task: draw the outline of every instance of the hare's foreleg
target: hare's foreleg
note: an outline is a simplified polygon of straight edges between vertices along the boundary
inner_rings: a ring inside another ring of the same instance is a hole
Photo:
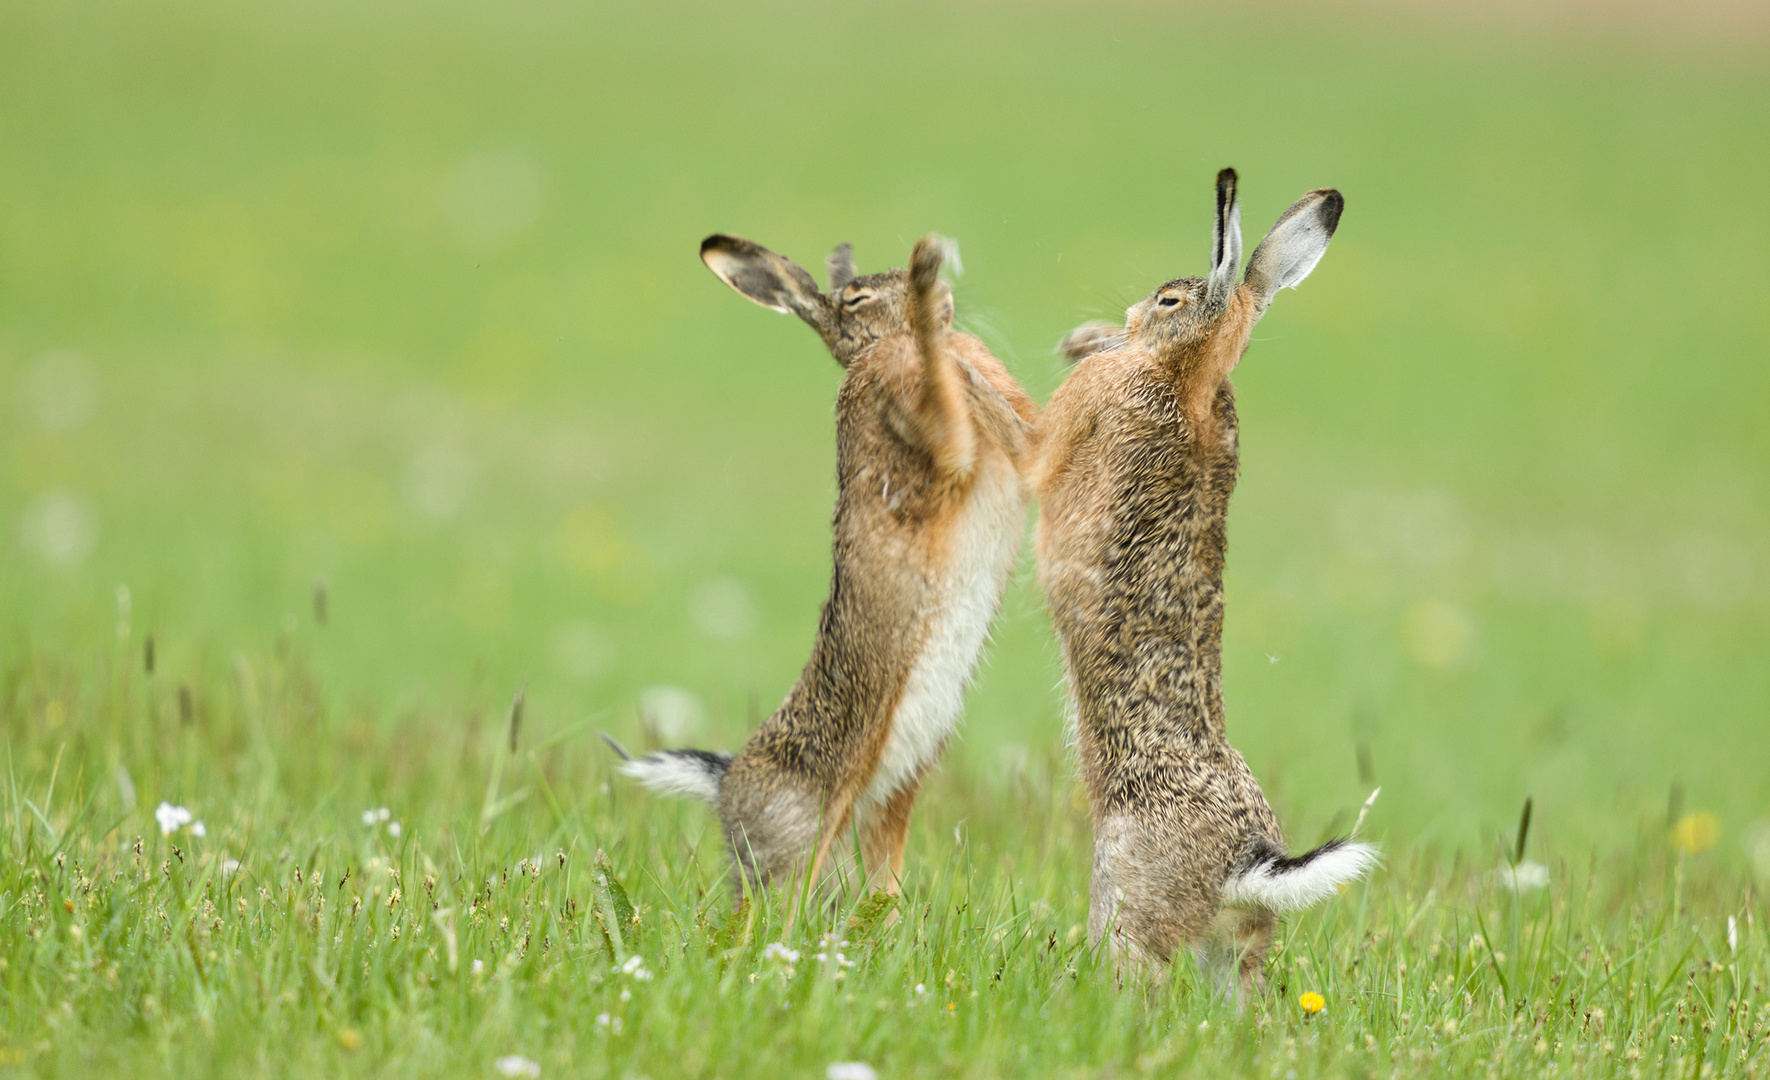
[[[882,889],[893,896],[900,893],[908,826],[921,783],[919,773],[872,811],[862,831],[862,851],[867,873],[867,890],[872,891]]]

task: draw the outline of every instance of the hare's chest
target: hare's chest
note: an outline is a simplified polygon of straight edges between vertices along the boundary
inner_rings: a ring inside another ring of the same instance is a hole
[[[922,615],[922,642],[895,708],[880,761],[862,801],[879,805],[917,778],[937,756],[956,724],[963,697],[1016,557],[1024,529],[1025,499],[1019,477],[1005,464],[984,474],[938,549],[941,562],[930,569],[936,582]]]

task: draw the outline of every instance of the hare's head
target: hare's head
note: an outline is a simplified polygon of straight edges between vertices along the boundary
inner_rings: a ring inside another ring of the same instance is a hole
[[[1127,344],[1149,351],[1177,372],[1215,373],[1219,379],[1239,360],[1249,332],[1278,290],[1300,283],[1320,260],[1337,225],[1345,202],[1339,192],[1331,189],[1312,190],[1284,213],[1252,254],[1241,282],[1236,282],[1242,248],[1235,170],[1223,169],[1216,180],[1216,208],[1209,275],[1171,280],[1128,309],[1122,329],[1101,323],[1087,323],[1066,337],[1058,349],[1072,360]],[[1216,362],[1199,363],[1208,356]]]
[[[828,259],[830,290],[821,292],[812,276],[794,262],[745,239],[716,233],[701,244],[701,259],[720,279],[753,302],[777,312],[797,315],[820,335],[836,360],[845,367],[876,341],[911,332],[908,301],[912,284],[910,271],[898,269],[858,276],[849,245],[842,243]],[[937,278],[941,259],[938,242],[926,238],[918,244],[912,259],[919,283],[930,288],[940,325],[950,324],[953,310],[950,286]]]

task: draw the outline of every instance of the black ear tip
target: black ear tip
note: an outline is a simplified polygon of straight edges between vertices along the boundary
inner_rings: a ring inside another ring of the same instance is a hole
[[[1224,168],[1217,174],[1216,185],[1218,191],[1221,196],[1233,196],[1235,187],[1238,179],[1236,171],[1232,168]]]
[[[1324,226],[1330,235],[1335,231],[1344,209],[1344,196],[1336,189],[1327,189],[1322,192],[1323,200],[1319,213],[1320,218]]]
[[[703,256],[710,252],[733,250],[742,243],[737,238],[726,234],[711,234],[701,242],[700,252]]]

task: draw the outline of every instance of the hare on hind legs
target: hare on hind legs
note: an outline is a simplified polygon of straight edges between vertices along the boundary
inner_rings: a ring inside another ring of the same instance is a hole
[[[815,330],[846,373],[836,403],[838,495],[834,517],[834,572],[809,661],[785,699],[736,756],[672,749],[624,763],[621,769],[658,791],[699,796],[717,807],[730,849],[734,890],[804,874],[823,887],[824,879],[833,848],[855,827],[869,887],[898,891],[908,820],[925,771],[936,761],[956,721],[963,695],[1022,541],[1029,488],[1022,474],[1038,409],[995,357],[975,338],[953,330],[951,289],[939,277],[943,251],[934,236],[916,243],[909,269],[860,276],[844,244],[830,259],[831,288],[824,293],[800,266],[747,240],[716,234],[702,243],[701,258],[729,286],[765,308],[798,316]]]
[[[1062,647],[1095,832],[1089,935],[1123,961],[1166,961],[1188,947],[1243,1001],[1254,991],[1277,914],[1310,905],[1371,868],[1377,853],[1367,845],[1335,840],[1301,856],[1287,857],[1282,831],[1254,776],[1225,734],[1221,681],[1222,586],[1228,504],[1238,469],[1238,430],[1230,374],[1247,348],[1250,332],[1278,290],[1301,282],[1324,254],[1344,204],[1337,190],[1312,190],[1280,217],[1236,281],[1241,245],[1235,173],[1219,173],[1210,275],[1172,280],[1128,310],[1124,327],[1083,326],[1061,348],[1079,362],[1046,407],[1034,477],[1042,505],[1036,543],[1041,577]]]

